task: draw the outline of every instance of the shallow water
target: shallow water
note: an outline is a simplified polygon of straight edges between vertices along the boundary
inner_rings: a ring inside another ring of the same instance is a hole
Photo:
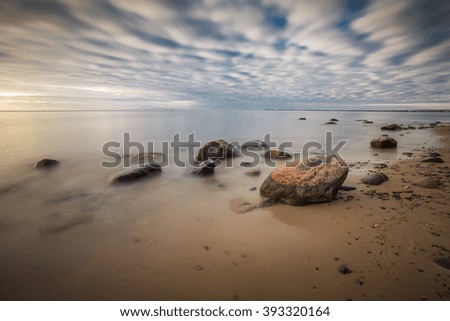
[[[387,133],[399,142],[399,149],[381,152],[370,149],[369,141],[384,134],[379,128],[384,124],[395,123],[418,125],[450,120],[449,113],[306,112],[241,111],[176,111],[172,112],[25,112],[0,113],[0,171],[0,297],[10,299],[187,299],[227,299],[233,296],[235,287],[255,288],[271,273],[269,267],[276,261],[283,262],[290,257],[289,248],[293,239],[300,243],[309,234],[293,211],[254,211],[257,215],[239,215],[230,211],[228,204],[231,199],[241,197],[257,204],[259,200],[258,191],[249,191],[250,187],[259,187],[272,168],[261,164],[262,176],[250,177],[243,175],[247,169],[238,166],[242,158],[236,158],[233,168],[222,166],[215,171],[214,179],[190,177],[187,169],[171,165],[163,170],[163,175],[125,186],[107,186],[107,176],[118,169],[100,167],[101,161],[109,159],[102,154],[102,145],[109,141],[123,142],[123,133],[130,133],[132,140],[144,143],[152,140],[159,147],[163,141],[170,141],[177,132],[183,140],[192,132],[200,142],[221,138],[231,142],[262,139],[269,131],[276,142],[293,141],[295,146],[287,151],[299,151],[304,143],[312,140],[323,142],[325,131],[333,131],[334,144],[341,139],[349,141],[339,154],[348,162],[373,160],[382,161],[398,159],[402,152],[438,144],[438,139],[426,130],[412,130]],[[33,164],[41,158],[54,158],[61,161],[61,166],[49,171],[34,170]],[[234,269],[252,253],[256,261],[240,270]],[[338,125],[322,125],[332,117],[339,119]],[[260,288],[253,296],[271,297]],[[358,119],[370,119],[374,124],[363,125]],[[203,273],[201,281],[197,278],[199,271]],[[210,282],[218,282],[221,286],[213,286]],[[266,251],[271,254],[270,258],[263,255]],[[212,273],[206,266],[217,269]]]

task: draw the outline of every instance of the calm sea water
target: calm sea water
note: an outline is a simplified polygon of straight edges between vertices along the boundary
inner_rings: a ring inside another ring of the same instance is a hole
[[[165,167],[161,176],[127,186],[107,186],[107,178],[115,169],[100,167],[102,160],[109,160],[102,153],[102,146],[109,141],[122,142],[124,133],[130,133],[131,140],[145,144],[149,141],[155,142],[155,152],[163,141],[171,141],[177,132],[184,141],[192,132],[200,142],[221,138],[231,142],[261,139],[269,132],[276,142],[291,141],[296,145],[290,151],[300,150],[303,144],[311,140],[323,143],[326,131],[332,131],[335,143],[340,140],[349,141],[339,154],[348,162],[373,160],[380,161],[398,159],[403,152],[439,144],[439,139],[428,130],[412,130],[387,133],[399,142],[398,150],[376,151],[370,148],[370,140],[385,133],[380,130],[381,125],[392,123],[417,126],[437,121],[450,122],[450,113],[312,112],[241,111],[203,111],[144,112],[0,112],[0,258],[0,298],[108,298],[108,293],[115,293],[115,298],[120,298],[125,288],[132,294],[137,288],[127,288],[126,281],[132,274],[138,283],[145,279],[148,283],[137,295],[140,299],[151,292],[155,298],[165,292],[170,299],[178,284],[167,285],[181,272],[175,267],[192,265],[191,258],[198,254],[190,249],[201,247],[204,240],[216,240],[216,244],[220,244],[227,228],[237,228],[235,217],[228,207],[230,199],[242,197],[256,204],[259,200],[258,191],[250,191],[250,187],[259,187],[272,168],[261,165],[262,175],[258,177],[249,177],[243,174],[247,169],[239,167],[239,157],[234,168],[217,168],[213,179],[190,177],[187,168]],[[51,171],[38,171],[32,165],[43,157],[61,160],[61,166]],[[145,247],[134,244],[151,244],[155,239],[157,251],[149,255]],[[205,224],[220,220],[220,227],[205,229]],[[331,118],[338,118],[338,125],[322,125]],[[237,245],[243,240],[227,240],[227,246]],[[358,119],[372,120],[374,124],[364,125]],[[166,283],[160,285],[163,275],[167,276]]]

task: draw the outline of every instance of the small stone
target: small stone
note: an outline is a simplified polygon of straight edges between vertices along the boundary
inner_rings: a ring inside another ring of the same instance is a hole
[[[352,272],[346,265],[342,265],[339,267],[339,271],[340,273],[345,275],[348,274],[352,273]]]
[[[423,159],[419,162],[423,162],[440,163],[444,163],[444,161],[439,157],[431,157]]]
[[[33,166],[36,168],[50,168],[55,167],[60,165],[60,162],[56,160],[52,159],[43,159],[39,161]]]
[[[258,188],[256,187],[250,187],[249,189],[250,191],[254,191]]]
[[[248,171],[245,173],[245,175],[253,177],[260,176],[261,174],[261,170],[257,169],[253,169]]]

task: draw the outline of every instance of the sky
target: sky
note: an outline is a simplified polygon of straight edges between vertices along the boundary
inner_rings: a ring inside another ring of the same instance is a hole
[[[245,109],[310,108],[328,106],[335,108],[395,108],[402,106],[417,108],[450,108],[450,2],[435,0],[289,0],[183,1],[93,0],[89,1],[69,0],[0,0],[0,109],[152,109],[241,108]]]

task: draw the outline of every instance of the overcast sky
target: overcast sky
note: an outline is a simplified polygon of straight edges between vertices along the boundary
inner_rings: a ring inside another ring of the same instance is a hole
[[[190,1],[78,0],[55,1],[51,0],[0,0],[0,109],[21,108],[204,108],[301,108],[307,106],[356,106],[360,109],[373,103],[389,106],[403,104],[420,107],[427,103],[450,103],[450,1],[400,0],[347,1],[293,0]]]

